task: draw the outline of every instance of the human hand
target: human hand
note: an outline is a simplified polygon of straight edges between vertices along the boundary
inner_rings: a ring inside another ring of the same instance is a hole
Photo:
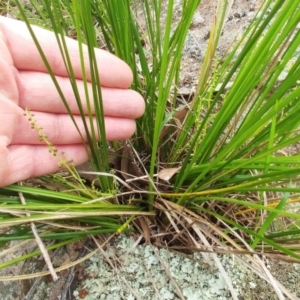
[[[29,107],[37,121],[37,125],[43,128],[43,133],[47,135],[49,141],[55,145],[59,152],[65,152],[77,165],[87,161],[87,155],[80,136],[66,110],[39,54],[27,28],[25,23],[0,16],[0,187],[35,176],[39,176],[56,171],[58,167],[58,159],[50,153],[47,145],[40,141],[36,130],[31,129],[30,123],[24,115],[24,108]],[[130,137],[135,131],[135,119],[143,114],[145,107],[142,97],[137,93],[128,89],[132,82],[132,73],[129,67],[122,61],[111,54],[97,48],[95,51],[98,62],[104,107],[106,134],[108,140],[121,140]],[[53,33],[34,26],[34,31],[50,65],[70,106],[80,130],[85,138],[83,126],[63,61]],[[78,42],[67,38],[68,48],[80,93],[84,99],[84,93],[78,48]],[[86,76],[90,78],[89,69]],[[85,56],[87,61],[88,56],[86,51]]]

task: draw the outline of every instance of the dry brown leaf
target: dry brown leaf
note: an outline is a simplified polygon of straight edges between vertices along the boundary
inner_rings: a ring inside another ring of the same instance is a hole
[[[122,175],[125,179],[129,179],[133,177],[139,177],[144,175],[138,166],[134,161],[134,157],[132,149],[127,145],[125,143],[124,148],[122,155],[121,164],[121,169]]]
[[[179,131],[182,129],[180,128],[189,110],[187,107],[184,107],[184,108],[174,113],[173,117],[172,118],[174,124],[175,122],[175,126],[170,126],[166,125],[162,131],[160,135],[160,141],[163,140],[166,135],[170,135],[177,131]]]
[[[141,232],[144,238],[146,243],[150,243],[150,238],[151,234],[150,233],[150,229],[149,224],[146,218],[142,216],[139,217],[135,219],[139,225],[141,229]]]
[[[182,124],[186,116],[189,111],[189,108],[185,107],[184,108],[178,111],[174,114],[173,118],[179,120],[181,124]]]
[[[169,182],[170,179],[178,172],[180,168],[178,167],[176,168],[167,168],[162,170],[157,174],[158,178],[167,182]]]

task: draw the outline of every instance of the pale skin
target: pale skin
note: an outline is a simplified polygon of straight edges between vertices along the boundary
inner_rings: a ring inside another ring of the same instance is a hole
[[[40,141],[36,130],[32,129],[30,123],[24,115],[24,108],[30,107],[31,112],[34,113],[37,124],[43,128],[43,132],[48,136],[48,140],[55,145],[59,152],[65,152],[77,165],[87,161],[87,155],[80,136],[68,115],[33,41],[25,23],[0,16],[0,186],[4,186],[33,177],[55,172],[58,168],[58,158],[53,156],[46,145]],[[129,89],[132,82],[132,73],[129,67],[122,61],[111,54],[99,49],[95,49],[98,63],[103,97],[107,140],[123,140],[129,138],[136,130],[135,119],[143,114],[145,107],[144,101],[138,93]],[[55,74],[61,88],[74,114],[79,126],[84,136],[83,127],[65,68],[53,34],[48,31],[35,27],[34,31]],[[79,91],[85,100],[77,42],[67,38],[69,53],[70,53]],[[86,69],[88,80],[91,76]]]

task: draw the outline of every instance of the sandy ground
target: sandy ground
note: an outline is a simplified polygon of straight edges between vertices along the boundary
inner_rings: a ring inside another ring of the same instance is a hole
[[[213,263],[207,263],[200,254],[187,257],[148,245],[135,246],[135,240],[129,237],[121,236],[113,241],[107,248],[105,254],[98,252],[88,260],[77,266],[59,273],[60,279],[54,284],[49,276],[37,279],[17,281],[0,282],[0,298],[4,300],[33,300],[92,299],[164,299],[168,300],[177,299],[201,300],[218,299],[233,299],[222,275]],[[204,0],[194,18],[186,43],[182,66],[183,70],[181,79],[183,87],[190,89],[196,84],[198,68],[205,52],[216,1]],[[223,255],[218,257],[231,280],[233,288],[239,299],[265,299],[274,300],[278,298],[271,285],[244,266],[238,256]],[[218,52],[219,56],[225,54],[253,17],[260,1],[252,0],[236,0],[226,22]],[[294,295],[294,299],[300,299],[300,289],[298,284],[300,276],[300,265],[268,260],[266,264],[273,275]],[[55,252],[53,259],[54,266],[58,267],[76,259],[91,251],[96,248],[90,243],[83,245],[71,245]],[[35,258],[1,271],[0,276],[24,274],[35,272],[44,268],[44,262],[42,258]],[[0,256],[1,262],[20,255],[20,250],[16,250],[4,256]],[[36,246],[34,242],[22,247],[22,251],[29,251]],[[175,2],[179,11],[179,1]]]
[[[199,61],[200,63],[204,57],[216,7],[216,3],[217,1],[203,0],[195,15],[187,37],[183,58],[182,69],[182,85],[187,88],[193,87],[197,84],[198,74],[200,67]],[[235,41],[240,37],[255,15],[262,1],[260,0],[237,0],[233,2],[232,8],[226,21],[216,55],[220,58],[225,55],[235,45]],[[181,8],[178,4],[178,9],[180,12]],[[180,0],[176,2],[180,3]]]

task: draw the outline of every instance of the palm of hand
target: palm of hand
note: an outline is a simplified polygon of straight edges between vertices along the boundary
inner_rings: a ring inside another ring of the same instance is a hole
[[[57,92],[48,74],[24,23],[0,17],[0,156],[0,186],[6,185],[35,176],[41,175],[56,171],[58,167],[58,160],[48,151],[48,147],[39,140],[38,133],[31,129],[30,123],[24,115],[24,110],[28,105],[34,114],[38,124],[51,142],[56,145],[59,151],[63,151],[78,164],[83,163],[87,158],[80,136],[67,113]],[[135,129],[134,119],[141,116],[144,111],[144,101],[138,93],[128,89],[132,81],[132,75],[130,69],[125,63],[108,53],[97,49],[96,55],[99,65],[103,96],[106,131],[108,140],[119,140],[128,138],[134,133]],[[54,35],[46,30],[35,28],[35,32],[73,113],[78,115],[75,99],[59,51],[55,43]],[[70,53],[79,91],[84,99],[84,93],[77,45],[75,41],[68,39],[68,48]],[[79,114],[75,119],[84,136],[83,126]],[[87,77],[89,73],[87,69]]]

